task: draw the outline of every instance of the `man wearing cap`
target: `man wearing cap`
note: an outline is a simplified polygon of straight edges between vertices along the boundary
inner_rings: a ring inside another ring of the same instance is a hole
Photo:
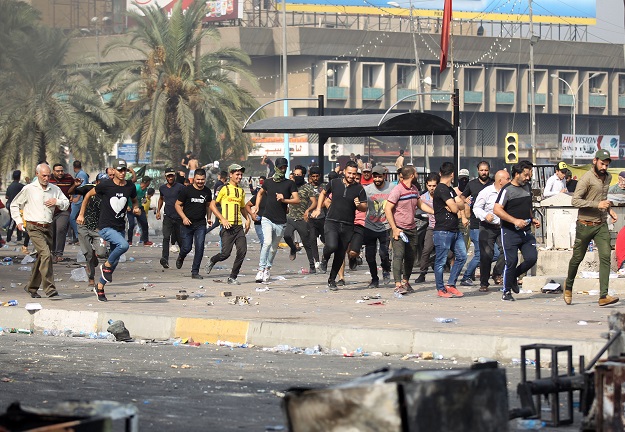
[[[365,256],[371,275],[371,281],[368,288],[378,288],[379,281],[376,258],[376,254],[379,241],[379,252],[383,274],[383,284],[390,284],[390,278],[391,264],[388,247],[390,240],[389,234],[390,226],[387,220],[385,212],[385,206],[390,193],[393,189],[393,185],[386,181],[386,168],[381,165],[377,165],[372,170],[372,179],[373,183],[366,185],[364,189],[367,196],[367,210],[365,220],[364,236]],[[364,164],[366,168],[370,164]]]
[[[133,215],[139,215],[141,210],[137,198],[135,185],[132,181],[126,180],[127,164],[124,159],[115,159],[113,166],[115,171],[113,179],[103,180],[85,195],[77,221],[78,225],[84,225],[86,209],[91,198],[97,194],[101,199],[98,227],[100,237],[109,243],[110,249],[107,261],[100,265],[100,278],[94,289],[98,301],[103,302],[108,301],[105,295],[104,286],[108,283],[112,283],[114,271],[118,265],[120,257],[128,250],[129,245],[125,238],[126,212],[129,200],[132,202]]]
[[[566,177],[567,164],[564,162],[559,162],[555,167],[555,172],[552,176],[548,178],[542,195],[546,198],[556,195],[560,193],[565,193],[567,192],[565,175]]]
[[[175,208],[175,204],[178,197],[184,186],[176,181],[176,171],[171,167],[165,169],[165,173],[166,183],[159,188],[160,197],[157,204],[156,215],[157,220],[161,220],[161,209],[164,205],[164,212],[162,220],[163,242],[160,263],[165,269],[170,268],[168,263],[170,249],[170,239],[172,240],[172,244],[176,243],[180,244],[180,228],[182,221]]]
[[[363,163],[362,173],[362,177],[360,182],[363,187],[364,187],[373,183],[374,181],[372,174],[372,167],[371,163]]]
[[[569,263],[568,273],[564,289],[564,301],[569,306],[572,302],[572,295],[573,285],[578,272],[578,268],[585,256],[589,243],[593,240],[598,250],[600,263],[599,267],[600,297],[598,302],[599,306],[605,306],[619,302],[619,297],[613,297],[608,295],[611,254],[611,239],[607,223],[608,214],[615,222],[618,216],[611,208],[611,203],[607,198],[608,191],[611,180],[611,175],[607,170],[611,161],[610,153],[606,149],[601,149],[596,152],[593,162],[593,167],[580,178],[572,199],[572,205],[578,208],[578,218],[576,226],[576,236],[573,248],[573,253]]]
[[[322,243],[325,243],[324,228],[326,211],[324,206],[318,217],[313,217],[312,214],[316,207],[310,208],[305,213],[308,218],[310,232],[311,246],[316,268],[320,264],[317,242],[317,238],[321,239]],[[309,171],[308,179],[309,183],[315,192],[315,198],[318,199],[319,195],[326,185],[323,181],[320,168],[317,166],[312,166]]]
[[[263,233],[263,244],[261,249],[259,267],[255,280],[258,282],[268,282],[270,278],[270,271],[277,251],[278,245],[286,226],[287,220],[287,205],[295,205],[300,203],[300,199],[298,193],[296,184],[291,180],[286,178],[286,172],[288,165],[286,158],[277,158],[275,162],[275,172],[273,176],[265,181],[257,195],[256,203],[256,207],[260,208],[262,201],[266,199],[265,210],[261,222]]]
[[[64,211],[69,208],[70,202],[60,188],[49,182],[51,171],[47,164],[39,164],[36,168],[36,181],[28,184],[22,188],[12,201],[10,208],[11,216],[20,231],[27,230],[37,253],[37,259],[34,264],[29,282],[25,289],[33,299],[42,297],[37,293],[40,285],[48,297],[55,297],[59,295],[54,284],[52,253],[52,222],[55,208]],[[23,209],[23,218],[19,211]]]
[[[81,251],[85,257],[87,265],[88,287],[95,287],[95,271],[99,263],[98,258],[106,256],[107,250],[104,243],[99,234],[98,228],[101,200],[101,196],[95,195],[88,202],[84,217],[84,224],[78,225],[78,238]],[[101,173],[97,175],[95,184],[88,184],[82,185],[75,190],[76,194],[81,196],[80,202],[82,207],[82,197],[102,181],[108,179],[107,173]]]
[[[230,275],[227,280],[227,284],[240,285],[238,275],[246,255],[247,249],[246,234],[249,230],[251,222],[245,203],[245,192],[239,185],[243,175],[245,168],[238,164],[231,164],[228,169],[229,173],[229,182],[221,188],[215,200],[210,203],[210,208],[222,226],[220,233],[221,243],[221,252],[211,257],[206,267],[206,272],[210,273],[214,265],[229,258],[233,247],[236,246],[236,257]],[[220,203],[220,209],[216,205]],[[245,227],[242,226],[245,220]]]
[[[617,183],[611,186],[608,190],[608,194],[625,194],[625,171],[621,171],[618,176],[617,181]]]
[[[69,259],[63,257],[69,227],[70,209],[62,211],[56,208],[52,224],[53,240],[53,245],[54,263],[66,261]],[[52,169],[52,175],[48,182],[55,185],[61,189],[70,202],[74,189],[81,184],[82,180],[76,179],[64,171],[64,166],[59,163],[55,163]]]
[[[134,231],[136,224],[137,219],[141,229],[141,241],[145,246],[149,246],[153,245],[153,242],[149,241],[149,237],[147,215],[143,207],[146,197],[146,193],[152,179],[148,176],[143,176],[139,184],[135,184],[137,195],[137,199],[141,205],[140,207],[141,213],[136,218],[132,213],[130,207],[128,210],[128,243],[132,247]]]

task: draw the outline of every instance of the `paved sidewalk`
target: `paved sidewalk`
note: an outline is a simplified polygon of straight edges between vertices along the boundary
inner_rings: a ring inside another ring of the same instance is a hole
[[[22,290],[31,273],[19,270],[22,257],[14,248],[0,250],[0,258],[8,256],[18,257],[13,266],[0,266],[0,302],[17,299],[20,306],[0,308],[0,326],[18,328],[99,331],[106,330],[108,319],[123,319],[132,336],[140,338],[192,337],[199,342],[223,340],[267,346],[284,344],[305,348],[319,344],[323,348],[401,353],[437,352],[447,357],[485,357],[508,359],[520,356],[520,345],[538,342],[574,345],[574,355],[594,356],[606,341],[599,336],[608,330],[607,317],[612,311],[621,310],[622,303],[601,310],[597,304],[598,296],[576,295],[572,306],[566,306],[559,295],[548,295],[537,292],[516,295],[516,302],[503,302],[499,291],[479,293],[476,287],[458,287],[465,292],[465,298],[443,299],[437,297],[432,274],[428,274],[426,283],[412,286],[418,291],[399,299],[394,297],[392,285],[373,290],[366,289],[369,279],[367,265],[346,274],[347,286],[334,293],[326,289],[327,275],[299,274],[301,267],[308,268],[305,252],[300,252],[294,262],[289,261],[287,249],[278,251],[272,276],[283,276],[268,284],[269,291],[259,292],[255,289],[266,286],[254,282],[260,246],[254,234],[249,234],[248,254],[240,276],[241,286],[232,286],[225,283],[234,258],[219,264],[202,280],[190,279],[191,255],[181,270],[174,269],[175,254],[170,254],[170,269],[164,271],[159,264],[161,247],[132,246],[126,256],[135,260],[119,264],[114,283],[105,287],[109,303],[97,303],[95,294],[87,289],[87,283],[70,281],[70,271],[78,267],[75,261],[54,266],[60,300],[40,299],[43,310],[30,314],[24,308],[25,303],[35,302]],[[220,291],[232,291],[233,296],[251,296],[250,305],[233,305],[228,303],[232,298],[220,297]],[[216,235],[209,235],[205,256],[214,255],[218,248]],[[189,300],[176,300],[176,295],[181,288],[188,292]],[[66,256],[75,257],[79,247],[67,245]],[[358,302],[365,295],[372,296],[379,293],[382,299]],[[438,323],[435,318],[455,318],[455,323]]]

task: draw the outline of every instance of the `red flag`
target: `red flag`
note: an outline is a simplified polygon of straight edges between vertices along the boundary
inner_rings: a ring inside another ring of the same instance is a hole
[[[449,49],[450,27],[452,16],[452,0],[445,0],[443,18],[442,28],[441,33],[441,41],[440,46],[441,50],[440,59],[440,72],[442,72],[446,69],[447,65],[447,57]]]

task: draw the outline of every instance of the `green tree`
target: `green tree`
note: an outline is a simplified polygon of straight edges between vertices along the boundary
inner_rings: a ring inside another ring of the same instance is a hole
[[[242,79],[254,84],[255,79],[246,67],[250,64],[249,56],[238,48],[218,47],[219,33],[214,27],[203,27],[203,20],[207,12],[206,1],[196,0],[184,12],[180,1],[175,4],[170,16],[164,11],[156,7],[138,7],[138,11],[129,12],[129,16],[137,25],[129,31],[129,37],[125,40],[118,40],[107,46],[104,51],[105,55],[114,50],[122,50],[133,53],[143,60],[112,64],[104,73],[115,104],[122,109],[127,120],[127,133],[140,136],[139,143],[141,148],[151,150],[153,154],[161,154],[166,150],[170,163],[177,165],[187,149],[200,153],[202,131],[213,131],[219,141],[232,143],[225,153],[245,157],[252,147],[251,139],[240,131],[244,119],[258,104],[248,90],[237,84],[236,79]],[[200,53],[203,40],[206,47],[209,42],[208,52]],[[228,156],[222,152],[220,157]]]
[[[6,67],[6,52],[11,47],[19,44],[22,38],[36,27],[40,18],[40,13],[30,5],[24,2],[12,0],[0,0],[0,68]]]
[[[75,157],[102,167],[102,152],[113,145],[106,131],[119,123],[114,109],[105,105],[101,97],[92,87],[88,79],[90,71],[76,64],[64,64],[70,40],[61,30],[40,26],[23,35],[20,43],[9,47],[5,53],[8,67],[0,71],[0,91],[3,96],[0,102],[0,155],[4,169],[19,162],[32,168],[40,160],[51,158],[50,162],[56,162],[60,146],[69,146]]]

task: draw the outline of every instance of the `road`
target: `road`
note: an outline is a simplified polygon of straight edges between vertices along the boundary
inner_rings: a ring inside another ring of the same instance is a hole
[[[173,345],[171,341],[160,343],[120,343],[103,340],[3,333],[0,337],[0,411],[16,400],[33,407],[46,407],[58,401],[73,399],[92,400],[113,400],[124,404],[131,403],[139,408],[140,430],[173,430],[250,431],[287,430],[285,418],[280,408],[281,396],[289,387],[322,387],[348,381],[382,367],[421,369],[438,369],[470,366],[470,360],[456,361],[402,360],[400,356],[346,358],[336,355],[311,355],[264,351],[260,347],[232,348],[209,345],[194,347]],[[514,392],[520,377],[520,367],[508,365],[507,372],[510,404],[515,407],[518,402]],[[578,426],[552,430],[565,431],[578,430]],[[510,422],[511,430],[516,430],[516,422]]]

